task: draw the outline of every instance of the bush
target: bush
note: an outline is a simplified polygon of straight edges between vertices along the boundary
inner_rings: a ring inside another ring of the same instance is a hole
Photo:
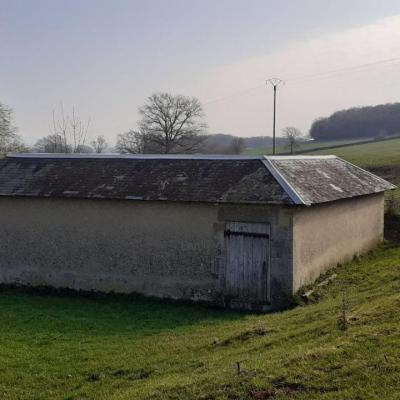
[[[391,191],[388,196],[385,200],[385,213],[389,215],[394,215],[399,214],[400,210],[400,198],[398,197],[398,193],[394,191]]]

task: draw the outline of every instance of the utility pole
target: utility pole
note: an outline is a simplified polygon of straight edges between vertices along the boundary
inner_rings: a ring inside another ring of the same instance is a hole
[[[280,84],[284,84],[284,81],[278,78],[271,78],[265,81],[267,85],[271,85],[273,88],[274,93],[273,114],[273,155],[275,155],[276,149],[276,142],[275,144],[276,136],[276,96],[277,88]]]

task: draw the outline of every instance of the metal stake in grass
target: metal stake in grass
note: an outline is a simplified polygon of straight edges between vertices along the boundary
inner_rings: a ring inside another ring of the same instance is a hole
[[[240,375],[241,373],[241,368],[240,361],[236,361],[236,367],[237,375]]]
[[[348,319],[349,303],[347,294],[346,290],[342,291],[341,307],[340,314],[338,320],[338,328],[343,331],[347,330],[348,328]]]

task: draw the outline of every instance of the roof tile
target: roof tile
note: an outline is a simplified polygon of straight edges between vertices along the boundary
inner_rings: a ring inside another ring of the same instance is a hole
[[[394,188],[391,184],[375,175],[334,156],[282,156],[260,157],[222,156],[175,156],[141,155],[137,156],[43,155],[26,155],[10,156],[0,161],[0,196],[17,196],[140,200],[161,201],[176,201],[226,203],[283,204],[302,204],[309,205],[375,193]]]
[[[146,159],[105,157],[101,158],[67,157],[33,157],[8,157],[0,161],[0,195],[12,196],[121,199],[136,200],[152,200],[224,203],[247,203],[292,204],[291,199],[264,166],[260,159],[200,159],[176,158],[170,159],[162,158]]]

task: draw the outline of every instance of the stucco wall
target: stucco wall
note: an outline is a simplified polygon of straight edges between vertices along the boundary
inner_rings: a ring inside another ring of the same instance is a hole
[[[350,260],[354,256],[367,251],[383,240],[384,208],[384,195],[381,193],[367,196],[308,207],[301,207],[296,210],[293,217],[293,225],[294,283],[293,287],[294,292],[303,285],[313,282],[318,276],[329,268],[335,266],[339,263]]]
[[[125,292],[136,292],[163,297],[203,299],[213,298],[219,281],[214,277],[211,270],[215,249],[213,224],[217,218],[217,208],[211,206],[164,203],[148,203],[121,201],[2,198],[0,204],[0,281],[10,283],[16,281],[25,284],[67,287],[76,289]]]
[[[223,303],[225,260],[224,230],[226,221],[251,222],[264,222],[271,225],[270,282],[271,304],[276,307],[284,306],[299,287],[312,281],[329,268],[375,246],[383,237],[383,194],[350,200],[340,201],[318,206],[295,208],[250,205],[244,206],[183,203],[23,198],[0,198],[0,282],[61,287],[89,290],[112,291],[126,293],[135,292],[155,296],[209,301]]]
[[[216,205],[195,203],[183,203],[27,198],[0,198],[0,282],[34,285],[47,285],[77,289],[121,292],[126,293],[135,292],[153,296],[222,302],[223,284],[225,260],[224,235],[225,221],[268,222],[271,226],[271,297],[275,304],[282,303],[292,293],[292,255],[291,251],[292,225],[291,211],[277,207]]]

